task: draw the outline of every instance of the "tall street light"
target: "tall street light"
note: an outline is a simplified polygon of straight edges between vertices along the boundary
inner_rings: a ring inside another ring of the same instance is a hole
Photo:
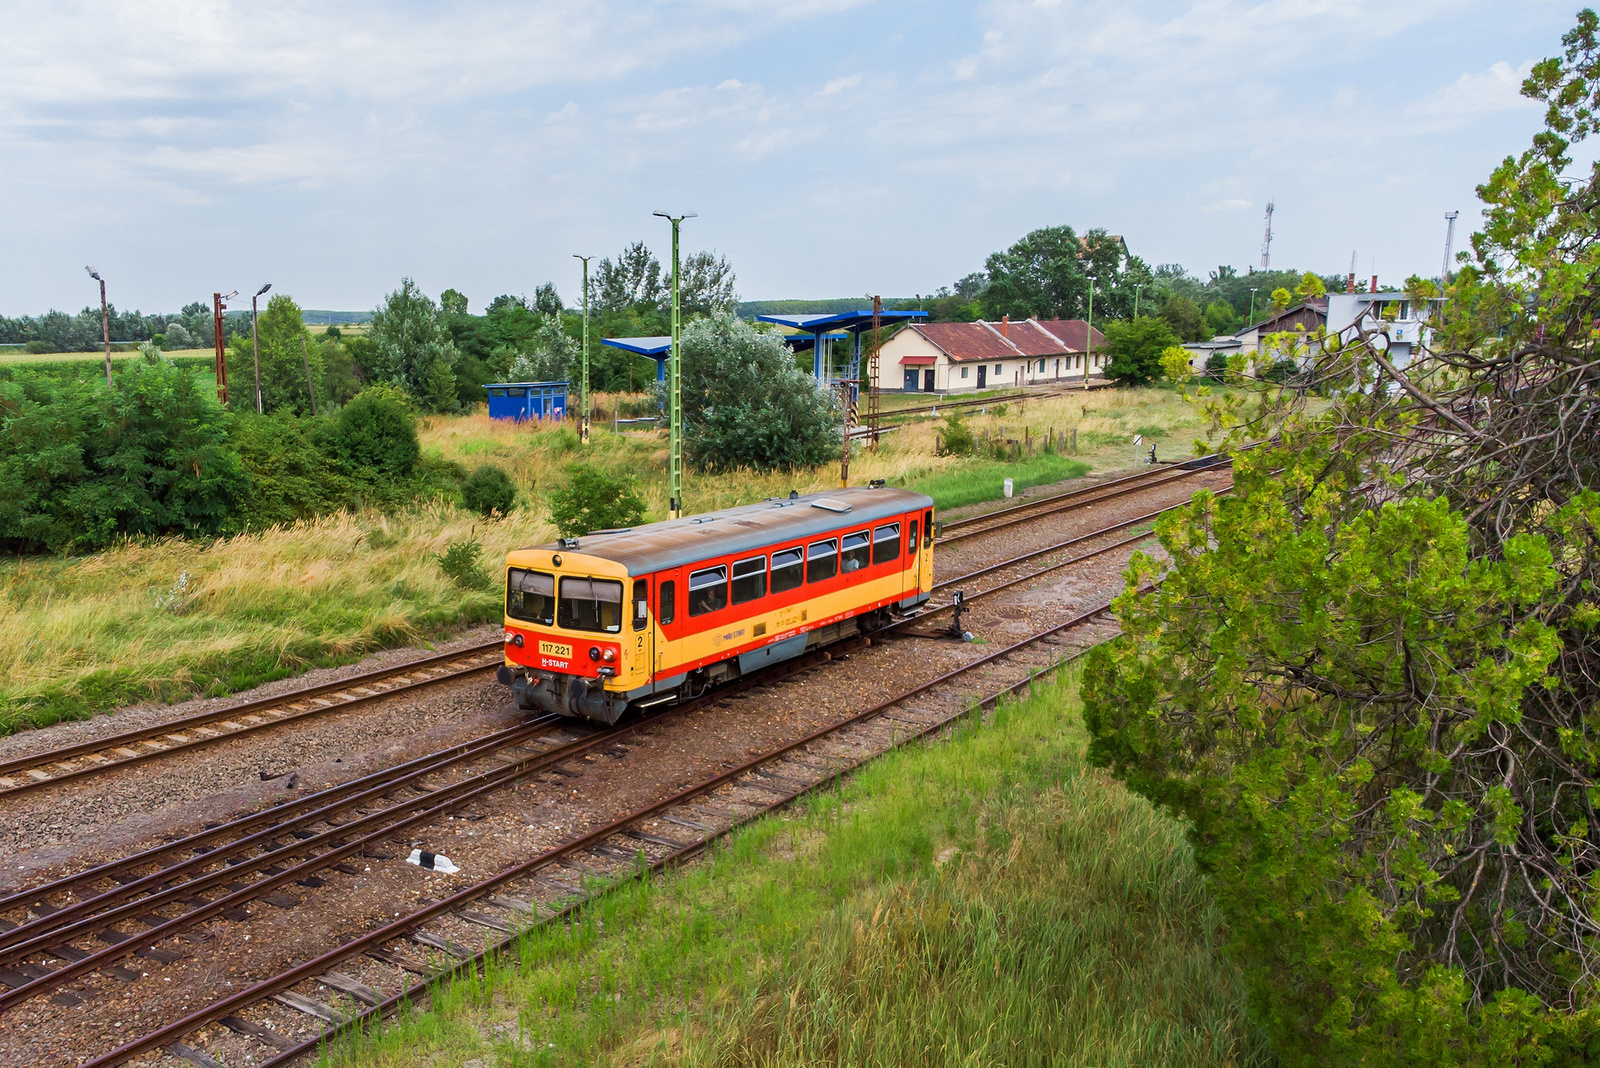
[[[257,336],[257,330],[258,298],[271,289],[271,283],[263,285],[252,297],[252,342],[255,384],[256,400],[258,415],[263,413],[263,406],[259,365],[259,352]]]
[[[591,413],[590,408],[589,347],[589,262],[592,257],[573,253],[573,257],[581,260],[583,267],[583,306],[581,363],[580,422],[580,438],[583,443],[589,443]]]
[[[105,351],[105,371],[108,388],[112,386],[112,371],[107,298],[105,281],[92,266],[85,266],[86,271],[92,279],[96,280],[99,284],[102,306],[102,320]]]
[[[676,216],[660,210],[651,214],[669,220],[672,227],[672,255],[669,376],[668,388],[669,425],[669,518],[679,518],[682,514],[682,413],[680,319],[680,256],[679,251],[680,225],[684,219],[697,217],[697,213],[689,212]]]
[[[1247,327],[1253,324],[1254,320],[1253,315],[1254,301],[1257,288],[1249,288],[1250,298],[1249,313],[1247,323]]]
[[[1142,284],[1134,286],[1136,296],[1135,300],[1134,319],[1136,321],[1138,317],[1138,313],[1140,293],[1142,289]]]
[[[1088,389],[1089,371],[1092,360],[1092,317],[1095,275],[1086,275],[1090,283],[1088,303],[1088,316],[1086,322],[1086,339],[1084,385]]]

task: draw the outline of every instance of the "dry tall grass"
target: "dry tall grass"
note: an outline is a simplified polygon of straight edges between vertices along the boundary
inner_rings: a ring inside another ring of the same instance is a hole
[[[666,440],[661,430],[615,434],[598,426],[586,450],[570,425],[531,425],[492,420],[482,413],[430,417],[420,429],[424,450],[468,468],[491,462],[506,469],[520,490],[521,508],[495,524],[447,506],[432,505],[397,515],[345,514],[215,541],[164,540],[123,544],[86,558],[0,558],[0,731],[93,713],[133,701],[230,692],[319,663],[352,658],[464,624],[499,618],[495,592],[462,590],[448,583],[431,557],[453,541],[476,539],[491,562],[515,545],[549,540],[548,495],[565,482],[568,466],[579,461],[636,479],[653,519],[666,514]],[[1193,410],[1168,391],[1099,392],[1026,404],[968,418],[975,432],[1018,437],[1025,424],[1037,438],[1048,429],[1079,431],[1080,457],[1099,470],[1130,466],[1143,453],[1130,444],[1135,432],[1155,436],[1164,455],[1185,452],[1201,426]],[[938,420],[923,420],[884,436],[880,449],[853,448],[852,482],[877,478],[924,487],[977,470],[972,460],[933,455]],[[837,486],[837,464],[791,474],[746,471],[686,477],[686,503],[695,512]],[[984,469],[998,497],[1003,470],[992,465]]]

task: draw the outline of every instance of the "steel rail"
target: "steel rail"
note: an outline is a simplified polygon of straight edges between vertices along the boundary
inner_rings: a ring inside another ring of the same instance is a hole
[[[1049,516],[1090,507],[1101,503],[1192,478],[1228,465],[1225,461],[1207,466],[1184,469],[1162,468],[1155,472],[1144,472],[1008,508],[944,524],[935,545],[946,545]],[[955,533],[947,533],[956,524],[960,525]]]
[[[171,880],[233,857],[241,858],[226,867],[226,874],[237,875],[264,868],[287,855],[308,851],[317,844],[314,837],[246,859],[241,856],[245,851],[319,822],[331,822],[332,814],[385,797],[426,775],[526,742],[561,718],[551,715],[389,769],[393,774],[379,774],[352,781],[366,788],[353,791],[335,786],[315,797],[325,803],[296,815],[282,814],[283,805],[212,829],[212,836],[220,831],[249,832],[220,846],[196,850],[192,856],[101,893],[39,915],[0,934],[0,966],[13,964],[29,953],[42,952],[92,932],[117,919],[105,911],[135,898],[140,909],[158,908],[159,891],[171,890],[167,897],[209,888],[199,879],[169,889]],[[142,865],[149,853],[177,851],[179,842],[101,867],[97,878],[113,878],[111,873]],[[418,799],[408,799],[382,811],[397,812]],[[46,893],[28,894],[31,903],[41,902]],[[269,822],[274,815],[285,815],[281,822]],[[140,896],[154,888],[158,895]],[[269,826],[250,831],[265,821]]]
[[[357,690],[371,683],[432,668],[436,665],[484,656],[504,647],[499,640],[287,692],[278,696],[262,698],[144,728],[124,732],[0,762],[0,780],[13,780],[9,786],[0,781],[0,801],[23,793],[174,754],[193,751],[259,731],[479,673],[496,667],[503,661],[461,669],[363,694],[354,692],[349,698],[266,718],[193,738],[183,738],[183,732],[207,730],[211,725],[304,701],[315,701],[323,694]],[[44,767],[118,750],[128,751],[114,759],[107,759],[41,777]],[[179,740],[141,751],[129,750],[131,746],[175,736]],[[18,775],[33,776],[15,782]]]
[[[550,849],[458,892],[216,1002],[85,1063],[81,1068],[106,1068],[181,1039],[183,1035],[320,974],[339,961],[405,935],[427,921],[450,912],[534,870],[594,846],[640,822],[736,780],[763,765],[863,721],[880,715],[893,707],[1062,632],[1085,624],[1112,610],[1109,602],[1003,648],[776,748]],[[960,717],[959,713],[931,726],[941,728]],[[1024,684],[1038,677],[1031,671]]]

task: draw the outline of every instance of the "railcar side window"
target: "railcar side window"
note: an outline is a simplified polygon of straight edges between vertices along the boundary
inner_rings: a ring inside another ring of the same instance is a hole
[[[776,594],[785,592],[801,587],[803,579],[803,551],[798,547],[775,552],[772,556],[771,569],[771,593]]]
[[[763,555],[755,558],[734,562],[732,572],[732,600],[734,604],[745,603],[765,596],[767,583],[767,561]]]
[[[909,525],[908,531],[909,535],[908,541],[909,545],[909,550],[911,557],[915,558],[918,552],[919,547],[918,532],[918,524],[914,519]]]
[[[560,582],[560,596],[558,616],[559,625],[566,629],[611,633],[621,632],[623,585],[618,581],[578,577],[563,577]]]
[[[924,544],[931,547],[933,540],[934,529],[933,520],[933,513],[932,509],[927,509],[924,514]]]
[[[901,553],[900,540],[900,525],[896,523],[875,528],[873,535],[872,564],[880,564],[898,559]]]
[[[658,620],[664,626],[672,623],[675,618],[675,581],[669,580],[661,583],[659,587],[659,603]]]
[[[869,561],[869,535],[865,530],[845,535],[843,539],[842,570],[846,573],[857,571],[866,567]]]
[[[633,630],[638,631],[643,630],[647,627],[649,614],[648,607],[649,603],[648,580],[638,579],[634,581],[632,598],[633,606]]]
[[[830,539],[825,541],[812,543],[807,547],[806,583],[814,583],[833,578],[838,572],[837,539]]]
[[[555,588],[553,575],[517,568],[510,568],[507,579],[506,610],[508,616],[521,621],[549,626],[554,623],[555,603]]]
[[[728,602],[727,569],[723,565],[690,573],[689,582],[689,613],[691,617],[707,614],[725,608]]]

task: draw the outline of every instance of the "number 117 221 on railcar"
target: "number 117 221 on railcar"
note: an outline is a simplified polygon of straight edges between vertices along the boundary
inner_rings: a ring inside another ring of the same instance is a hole
[[[511,689],[520,707],[614,723],[628,710],[696,696],[705,689],[873,626],[925,603],[932,585],[932,499],[922,494],[884,487],[860,487],[782,499],[514,550],[506,559],[505,660],[498,678]]]

